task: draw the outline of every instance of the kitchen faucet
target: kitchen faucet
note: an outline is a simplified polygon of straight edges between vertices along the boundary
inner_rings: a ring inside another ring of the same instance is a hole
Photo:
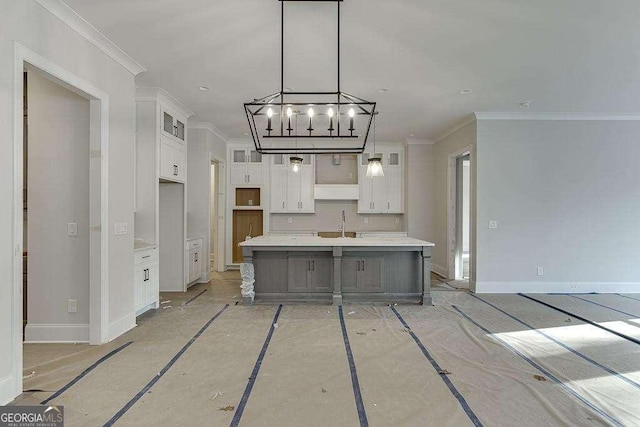
[[[341,231],[341,237],[344,238],[345,238],[345,212],[343,209],[342,214]]]

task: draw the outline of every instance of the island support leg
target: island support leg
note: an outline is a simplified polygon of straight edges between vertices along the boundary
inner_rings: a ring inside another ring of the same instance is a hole
[[[333,269],[333,291],[332,300],[333,306],[342,306],[341,278],[342,266],[342,247],[333,247],[333,258],[334,262]]]
[[[255,271],[253,263],[253,250],[249,247],[242,247],[243,261],[244,266],[241,266],[241,273],[243,282],[241,286],[243,300],[243,304],[250,305],[254,304],[255,290],[254,286],[255,278]]]
[[[432,306],[432,298],[430,293],[431,281],[432,259],[432,247],[423,247],[421,252],[422,264],[422,305]]]

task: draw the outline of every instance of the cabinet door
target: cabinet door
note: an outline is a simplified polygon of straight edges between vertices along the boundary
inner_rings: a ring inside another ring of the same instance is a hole
[[[312,166],[307,166],[303,165],[298,173],[300,174],[300,190],[299,195],[300,207],[299,211],[306,213],[311,213],[315,212],[315,206],[314,191],[315,179]]]
[[[184,142],[186,133],[185,130],[185,124],[180,120],[176,119],[175,124],[176,137]]]
[[[341,287],[344,292],[356,292],[358,289],[358,278],[360,266],[360,258],[356,257],[342,257]]]
[[[243,185],[247,183],[247,171],[246,167],[242,166],[240,167],[236,166],[230,168],[230,181],[231,185]]]
[[[191,280],[196,280],[202,276],[202,267],[201,252],[201,248],[198,248],[193,250],[193,257],[194,255],[193,263],[194,267],[193,268],[193,279]]]
[[[385,171],[385,178],[387,182],[387,187],[386,191],[387,197],[387,202],[383,209],[384,212],[393,213],[403,213],[404,209],[402,201],[402,172],[400,168],[394,167],[389,167],[387,171]]]
[[[234,164],[246,164],[247,160],[247,154],[245,149],[233,149],[231,155],[231,163]]]
[[[156,267],[152,266],[147,266],[147,279],[145,282],[145,289],[144,306],[154,303],[157,297],[156,282],[157,284],[157,274]]]
[[[371,181],[372,192],[371,203],[371,213],[381,213],[387,210],[387,204],[388,200],[387,195],[387,179],[386,172],[384,177],[380,177],[364,178],[367,180]]]
[[[328,292],[332,291],[333,265],[333,257],[316,257],[311,259],[311,282],[310,287],[312,292]]]
[[[174,175],[173,158],[173,148],[169,141],[168,142],[165,138],[161,138],[160,143],[160,172],[159,170],[160,177],[168,179],[173,179]]]
[[[195,258],[194,253],[195,255],[195,249],[194,251],[193,249],[188,251],[187,261],[188,267],[188,276],[187,274],[188,280],[188,284],[192,282],[194,278],[195,268],[195,264],[194,260]]]
[[[144,291],[146,272],[146,268],[136,268],[134,274],[134,311],[138,312],[137,311],[144,307]]]
[[[358,290],[364,292],[381,292],[383,281],[382,282],[384,257],[375,257],[365,257],[361,258],[360,270],[358,273]]]
[[[174,118],[172,114],[168,112],[163,110],[162,113],[162,130],[167,134],[173,136],[175,135],[174,122]]]
[[[299,212],[301,209],[301,171],[294,172],[288,167],[287,194],[287,212]]]
[[[173,179],[177,181],[184,182],[186,179],[186,155],[185,151],[183,147],[174,147],[173,152],[173,166],[175,170],[173,172]]]
[[[288,169],[284,167],[272,167],[270,173],[271,173],[270,184],[270,213],[281,213],[286,212],[287,208],[286,206],[287,202],[287,183]]]
[[[288,292],[309,292],[310,288],[311,263],[311,259],[307,257],[291,256],[288,260]]]
[[[361,160],[358,169],[359,200],[358,198],[358,213],[369,213],[373,212],[373,178],[366,178],[366,165],[368,157],[366,153],[359,156]]]
[[[247,183],[253,185],[263,185],[263,179],[262,174],[263,170],[261,165],[254,165],[250,164],[247,168]]]

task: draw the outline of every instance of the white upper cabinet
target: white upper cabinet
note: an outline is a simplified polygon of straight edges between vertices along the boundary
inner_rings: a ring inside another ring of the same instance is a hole
[[[160,163],[159,178],[179,182],[185,182],[186,176],[186,147],[169,139],[163,135],[160,137]]]
[[[304,159],[297,172],[293,171],[290,166],[290,155],[271,155],[270,180],[270,213],[315,213],[314,187],[315,183],[315,177],[312,154],[299,155]]]
[[[263,156],[254,149],[236,146],[231,148],[230,155],[231,164],[230,175],[230,185],[243,186],[263,185]]]
[[[163,135],[170,137],[178,142],[186,142],[186,119],[182,117],[177,113],[166,107],[162,107],[161,112],[161,123]]]
[[[384,177],[380,177],[366,178],[366,172],[370,153],[364,153],[359,156],[358,178],[359,188],[358,213],[375,213],[398,214],[404,213],[403,157],[404,151],[402,148],[385,148],[377,150],[377,154],[381,156],[384,173]]]

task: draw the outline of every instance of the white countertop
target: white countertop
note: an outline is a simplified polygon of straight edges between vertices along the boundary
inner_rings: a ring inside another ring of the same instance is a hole
[[[157,246],[157,245],[153,243],[148,242],[138,239],[134,239],[134,252],[150,249],[158,247]]]
[[[194,235],[196,236],[191,236],[187,237],[186,241],[188,242],[191,241],[200,239],[204,239],[204,237],[202,236]]]
[[[352,238],[326,238],[311,236],[280,236],[261,236],[239,243],[239,246],[259,247],[280,246],[311,247],[363,247],[367,246],[388,247],[405,247],[428,246],[435,246],[434,243],[429,242],[409,237],[374,237]]]

